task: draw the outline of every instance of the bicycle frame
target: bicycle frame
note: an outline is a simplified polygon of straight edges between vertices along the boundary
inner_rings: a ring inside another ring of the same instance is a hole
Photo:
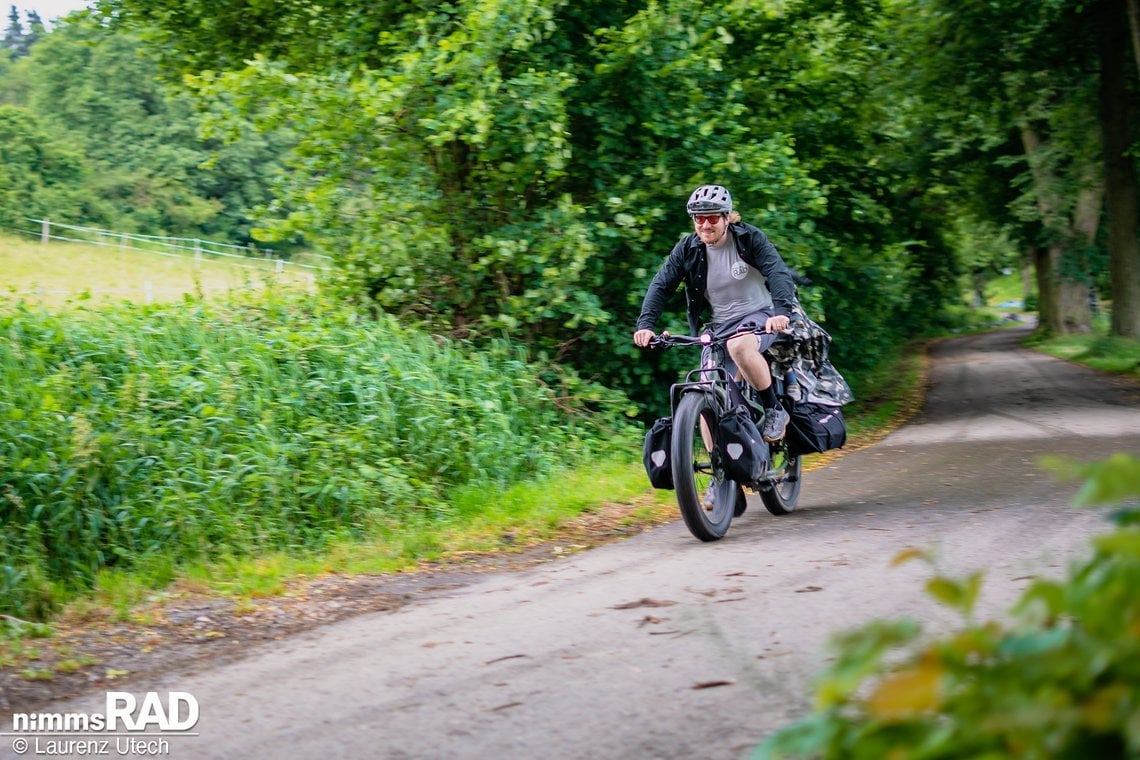
[[[779,441],[769,444],[767,470],[751,482],[738,482],[727,476],[719,446],[715,441],[720,421],[742,401],[750,408],[754,420],[765,413],[757,392],[746,382],[736,384],[725,365],[727,337],[715,341],[709,336],[673,336],[666,333],[654,338],[646,347],[700,346],[708,350],[702,358],[701,366],[689,371],[682,382],[670,386],[670,405],[674,424],[671,431],[672,473],[679,509],[690,532],[701,541],[715,541],[724,536],[734,518],[742,515],[747,506],[744,487],[757,491],[766,509],[774,515],[787,515],[795,510],[800,490],[801,458],[789,452],[785,443]],[[783,378],[773,374],[773,388],[781,404],[790,409]]]
[[[672,384],[670,388],[670,407],[674,415],[683,395],[687,393],[698,392],[706,394],[713,400],[716,417],[718,421],[732,406],[729,388],[729,382],[737,382],[730,377],[726,368],[722,365],[724,348],[723,343],[710,344],[713,348],[712,354],[703,366],[688,371],[684,381]],[[775,469],[770,458],[769,468],[757,481],[746,485],[755,489],[770,487],[785,480],[784,468]],[[739,382],[738,386],[745,400],[754,411],[762,408],[755,398],[756,390],[746,382]],[[773,374],[772,380],[774,389],[778,397],[783,397],[783,380]]]
[[[670,401],[671,409],[675,411],[681,397],[685,393],[694,391],[711,394],[716,403],[716,408],[718,417],[724,413],[730,407],[728,384],[730,380],[727,370],[723,367],[703,367],[691,370],[687,373],[685,381],[671,385],[670,390]],[[700,375],[713,374],[715,378],[700,378]]]

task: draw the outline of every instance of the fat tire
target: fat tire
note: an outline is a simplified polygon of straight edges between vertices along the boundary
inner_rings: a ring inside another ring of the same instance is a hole
[[[673,414],[672,463],[675,491],[679,507],[686,526],[695,537],[705,542],[718,540],[725,535],[733,518],[739,490],[737,483],[727,477],[716,453],[706,452],[701,435],[700,420],[703,415],[714,436],[717,428],[715,409],[712,399],[706,392],[684,393]],[[714,493],[714,507],[706,511],[702,502],[704,494],[712,487]]]

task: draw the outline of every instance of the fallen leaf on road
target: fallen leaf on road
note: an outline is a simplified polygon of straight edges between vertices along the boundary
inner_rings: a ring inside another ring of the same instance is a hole
[[[659,618],[651,615],[647,615],[638,622],[638,627],[642,627],[649,624],[658,624],[666,621],[669,618]]]
[[[818,586],[807,586],[802,588],[795,591],[795,593],[799,593],[818,592],[823,590],[823,588]]]
[[[734,685],[735,681],[725,679],[727,680],[719,680],[704,682],[699,682],[693,685],[693,690],[711,688],[723,686]]]
[[[528,657],[528,655],[522,654],[511,655],[497,658],[486,662],[485,665],[489,665],[508,660]]]
[[[666,600],[657,600],[647,597],[639,600],[625,603],[613,606],[612,609],[624,610],[625,609],[633,609],[643,607],[664,607],[676,605],[676,601]]]

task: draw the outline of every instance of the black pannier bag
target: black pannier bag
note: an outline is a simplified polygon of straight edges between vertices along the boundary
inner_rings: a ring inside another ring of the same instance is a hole
[[[670,490],[674,488],[672,469],[671,440],[672,432],[672,417],[663,417],[656,420],[646,434],[643,450],[643,462],[651,484],[654,488]]]
[[[716,438],[718,452],[727,475],[731,479],[743,484],[753,483],[767,470],[770,456],[768,445],[763,439],[746,405],[738,405],[726,412],[719,421]]]
[[[786,440],[789,452],[794,455],[818,453],[842,447],[846,440],[846,423],[840,407],[808,402],[794,404],[790,413],[790,421],[787,429]]]

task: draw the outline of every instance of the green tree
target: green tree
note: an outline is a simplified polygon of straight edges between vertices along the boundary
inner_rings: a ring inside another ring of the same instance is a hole
[[[263,126],[289,121],[300,139],[283,202],[294,211],[272,228],[275,234],[301,233],[323,245],[341,264],[337,284],[344,294],[454,333],[527,327],[540,332],[548,321],[573,327],[603,318],[601,307],[582,282],[587,261],[597,254],[581,204],[565,192],[569,156],[565,94],[574,77],[543,65],[535,50],[551,17],[551,3],[464,2],[432,14],[412,13],[381,37],[381,43],[403,51],[383,69],[368,69],[364,53],[357,68],[294,73],[289,65],[259,57],[241,71],[225,75],[204,74],[194,79],[208,98],[236,97]]]
[[[25,35],[21,21],[18,8],[12,4],[9,14],[9,22],[3,38],[2,46],[10,60],[14,60],[27,52],[24,46]]]
[[[82,186],[83,203],[51,210],[51,219],[154,234],[176,234],[244,242],[251,239],[255,207],[268,203],[271,178],[280,165],[279,156],[289,148],[278,134],[247,136],[226,146],[220,140],[204,141],[197,132],[203,118],[188,95],[162,83],[157,65],[134,36],[119,30],[111,30],[85,17],[74,17],[56,26],[31,51],[0,75],[0,100],[20,105],[36,115],[37,125],[84,158],[78,181]]]
[[[76,212],[83,204],[80,183],[85,168],[82,156],[52,137],[37,118],[26,109],[9,105],[0,105],[0,225],[17,226],[27,217],[45,216],[61,210]]]
[[[16,5],[10,5],[9,23],[6,29],[0,48],[7,51],[7,57],[12,60],[28,55],[32,47],[46,32],[45,27],[37,11],[27,11],[26,16],[29,28],[25,31],[20,19],[19,11]]]
[[[1134,160],[1127,150],[1134,136],[1128,118],[1136,71],[1125,72],[1119,64],[1127,53],[1127,23],[1123,2],[1111,0],[1079,5],[1052,1],[993,4],[932,3],[922,7],[906,2],[896,4],[908,26],[910,80],[930,121],[939,125],[932,148],[953,162],[966,159],[986,176],[1001,176],[1005,167],[1021,167],[1010,186],[1019,194],[992,205],[987,217],[1009,230],[1021,229],[1021,241],[1036,263],[1042,326],[1050,331],[1086,330],[1089,322],[1087,291],[1098,275],[1100,228],[1106,225],[1114,302],[1114,331],[1126,335],[1133,310],[1136,251]],[[1104,36],[1107,29],[1119,30],[1114,40]],[[1008,225],[1005,208],[1020,224]]]
[[[822,285],[802,295],[861,343],[847,358],[857,363],[932,323],[956,283],[932,223],[920,223],[892,188],[898,177],[876,165],[878,109],[864,104],[887,30],[874,22],[879,2],[801,2],[758,8],[750,2],[698,8],[682,3],[457,2],[426,13],[409,5],[346,3],[341,12],[358,23],[315,34],[327,20],[303,1],[250,9],[260,21],[237,28],[229,22],[242,3],[220,3],[207,11],[180,0],[152,3],[115,0],[104,5],[163,48],[206,98],[239,104],[264,127],[290,122],[301,141],[280,201],[290,210],[266,234],[306,234],[340,261],[338,285],[349,296],[456,333],[510,329],[541,347],[635,387],[640,373],[627,367],[629,327],[647,277],[686,226],[682,201],[696,183],[718,180],[732,186],[748,219],[768,230],[790,262]]]
[[[1108,182],[1101,151],[1105,103],[1120,104],[1119,87],[1098,99],[1097,24],[1117,3],[920,4],[904,0],[741,2],[695,7],[679,2],[460,2],[426,9],[410,3],[345,0],[334,15],[305,0],[273,3],[104,0],[108,18],[137,30],[175,75],[187,74],[212,114],[207,126],[219,138],[289,126],[299,141],[258,236],[313,239],[340,262],[335,285],[348,298],[457,334],[511,331],[541,349],[640,395],[677,368],[633,361],[627,333],[646,281],[686,224],[680,203],[694,184],[716,180],[731,185],[747,218],[768,230],[791,264],[816,282],[801,295],[836,334],[836,360],[857,372],[907,337],[947,327],[965,277],[975,289],[1020,246],[1037,263],[1044,325],[1078,330],[1088,322],[1086,289],[1102,275],[1103,247],[1127,254],[1120,211],[1102,215],[1102,200],[1131,182]],[[1130,256],[1112,254],[1113,287],[1123,287]],[[1126,291],[1114,296],[1116,317],[1129,313]]]

